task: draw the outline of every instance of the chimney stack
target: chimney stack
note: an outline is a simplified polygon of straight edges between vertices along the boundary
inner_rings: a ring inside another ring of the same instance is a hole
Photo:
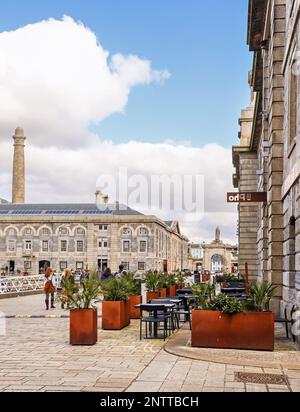
[[[15,135],[13,136],[14,142],[14,148],[13,171],[12,198],[12,204],[25,204],[25,158],[24,154],[25,142],[26,138],[24,135],[24,130],[19,127],[15,131]]]

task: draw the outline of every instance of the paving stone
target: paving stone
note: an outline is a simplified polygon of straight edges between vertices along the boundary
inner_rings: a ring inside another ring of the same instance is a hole
[[[130,387],[125,391],[128,392],[158,392],[162,384],[161,382],[157,382],[153,381],[154,382],[149,381],[145,382],[137,381],[130,385]]]

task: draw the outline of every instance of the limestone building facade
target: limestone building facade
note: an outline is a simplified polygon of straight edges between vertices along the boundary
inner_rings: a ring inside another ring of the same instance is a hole
[[[251,272],[256,267],[255,278],[269,280],[277,285],[276,296],[272,303],[272,309],[278,313],[288,304],[300,304],[300,186],[299,182],[300,170],[300,143],[299,130],[300,113],[299,98],[300,90],[299,73],[299,62],[300,28],[299,23],[300,5],[298,0],[249,0],[248,41],[250,50],[254,56],[250,83],[253,93],[253,103],[247,120],[252,130],[241,131],[241,146],[232,150],[236,169],[234,180],[235,186],[241,190],[267,192],[267,203],[252,204],[248,209],[240,206],[240,229],[246,238],[250,249],[256,241],[255,253],[247,253],[240,235],[240,259],[251,261]],[[247,169],[251,178],[248,185],[245,178]],[[246,220],[252,230],[247,232],[245,228]]]

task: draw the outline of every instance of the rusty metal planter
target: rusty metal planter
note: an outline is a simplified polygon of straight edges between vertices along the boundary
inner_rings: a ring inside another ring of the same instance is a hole
[[[89,345],[91,346],[97,344],[97,334],[98,318],[97,309],[82,309],[78,310],[70,310],[70,345]]]
[[[130,306],[129,301],[127,302],[104,301],[102,304],[102,330],[120,330],[126,327],[130,324]]]
[[[230,315],[215,311],[208,311],[194,310],[192,314],[192,347],[232,349],[258,350],[267,351],[274,351],[274,342],[275,338],[274,323],[274,316],[273,312],[246,312]]]
[[[166,288],[162,288],[160,291],[160,297],[162,298],[166,298],[168,295],[168,289]]]
[[[151,292],[148,291],[146,295],[146,299],[147,303],[153,300],[158,299],[160,295],[159,291]]]
[[[141,317],[141,313],[140,309],[135,308],[135,306],[141,304],[142,302],[142,296],[132,296],[129,298],[130,312],[130,319],[140,319]]]
[[[174,297],[176,296],[176,292],[177,288],[176,290],[176,285],[172,286],[170,286],[169,289],[169,295],[170,297]]]

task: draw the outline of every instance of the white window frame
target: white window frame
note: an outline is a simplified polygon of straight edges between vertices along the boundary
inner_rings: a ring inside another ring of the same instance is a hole
[[[139,240],[139,253],[148,253],[148,241],[146,240]],[[141,249],[141,244],[142,242],[146,244],[145,250],[143,252]]]
[[[24,249],[27,253],[29,251],[31,252],[33,248],[33,241],[31,240],[24,240]],[[31,245],[30,246],[30,247],[27,246]]]
[[[128,272],[129,272],[130,268],[130,262],[121,262],[121,265],[124,266],[124,270]]]
[[[65,253],[69,252],[68,251],[68,240],[64,239],[61,239],[60,242],[60,252]],[[66,244],[66,250],[63,250],[62,245],[63,242],[67,243]]]
[[[122,253],[131,253],[131,241],[127,239],[125,240],[126,239],[122,240]],[[127,243],[129,244],[128,251],[124,249],[124,244]]]
[[[10,239],[9,239],[7,243],[7,251],[10,252],[16,252],[16,240]],[[13,248],[10,248],[10,245],[13,244]]]
[[[84,244],[84,240],[80,239],[77,239],[76,242],[76,251],[79,253],[83,253],[84,251],[84,246],[85,246]],[[81,249],[81,248],[78,248],[78,244],[80,243],[82,244],[82,250],[78,250]]]
[[[107,232],[108,230],[108,225],[106,224],[102,224],[100,225],[99,226],[99,231]]]
[[[48,252],[49,252],[49,241],[47,240],[42,240],[41,243],[41,251],[45,253]],[[44,244],[46,244],[47,242],[47,248],[44,248]]]
[[[145,237],[149,236],[149,229],[145,227],[143,227],[139,229],[139,236],[147,236]],[[142,231],[144,231],[147,233],[142,233]]]
[[[145,271],[146,270],[146,266],[145,262],[138,262],[138,270],[141,271]],[[140,265],[143,265],[143,269],[140,268]]]

